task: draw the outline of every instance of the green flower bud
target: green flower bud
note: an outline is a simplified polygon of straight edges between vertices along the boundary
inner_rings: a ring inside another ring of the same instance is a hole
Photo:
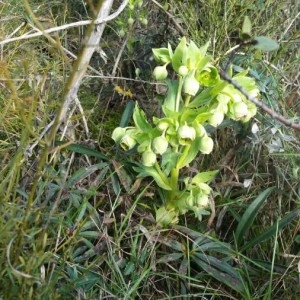
[[[148,20],[145,18],[141,18],[140,22],[141,22],[142,25],[147,26],[148,24]]]
[[[208,206],[209,206],[209,199],[208,195],[204,194],[201,194],[197,196],[196,199],[196,203],[198,207],[202,207],[204,208]]]
[[[155,164],[156,160],[156,154],[151,150],[146,150],[142,155],[142,162],[144,166],[149,167],[153,166]]]
[[[117,143],[119,143],[122,138],[125,134],[126,132],[126,128],[120,127],[116,127],[118,128],[115,128],[112,134],[112,139]]]
[[[131,149],[136,145],[136,141],[128,134],[126,134],[121,138],[120,142],[120,146],[121,146],[123,150],[127,151]]]
[[[193,123],[193,127],[195,128],[196,132],[196,136],[198,137],[202,137],[207,134],[207,133],[203,125],[202,126],[199,122],[195,121]]]
[[[205,136],[200,140],[199,151],[204,154],[208,154],[212,152],[214,144],[212,139],[210,137],[206,136]]]
[[[129,17],[127,21],[130,27],[131,26],[132,26],[134,22],[134,19],[131,17]]]
[[[118,31],[120,38],[121,36],[121,38],[125,36],[125,32],[122,28],[120,31],[119,29],[119,33]]]
[[[155,79],[161,81],[159,80],[163,80],[167,78],[168,74],[166,67],[166,63],[164,66],[159,66],[155,67],[154,72],[153,70],[153,75]]]
[[[241,102],[236,102],[232,104],[233,119],[234,118],[236,120],[242,119],[243,117],[247,116],[248,112],[248,108],[245,102],[239,101]]]
[[[163,132],[164,131],[168,129],[170,125],[170,124],[167,120],[163,119],[159,121],[157,125],[157,128],[161,131]]]
[[[138,7],[142,7],[143,3],[143,0],[141,0],[137,2]]]
[[[196,136],[196,130],[192,127],[189,126],[185,124],[180,127],[179,128],[177,133],[180,145],[188,145],[192,143],[195,140]]]
[[[179,67],[178,72],[179,75],[184,76],[188,74],[188,68],[184,65],[183,65]]]
[[[183,87],[183,92],[191,96],[195,96],[198,91],[200,87],[200,85],[199,83],[194,76],[193,72],[189,74],[188,74],[184,80]]]
[[[154,139],[152,143],[152,147],[155,154],[157,154],[161,155],[167,151],[168,146],[168,142],[164,136],[160,136],[155,138]]]
[[[222,123],[224,119],[224,113],[217,111],[215,111],[212,116],[208,119],[208,123],[213,126],[216,127]]]

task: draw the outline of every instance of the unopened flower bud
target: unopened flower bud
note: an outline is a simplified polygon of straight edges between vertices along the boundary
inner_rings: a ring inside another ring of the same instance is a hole
[[[160,131],[164,131],[168,129],[170,125],[170,124],[167,120],[163,119],[159,121],[157,125],[157,127]]]
[[[148,25],[148,21],[144,16],[143,19],[142,17],[140,21],[142,25],[147,26]]]
[[[183,86],[183,92],[191,96],[195,96],[198,91],[200,87],[200,85],[196,78],[195,78],[193,73],[192,73],[188,75],[187,75],[184,81]]]
[[[179,75],[184,76],[188,74],[188,68],[184,65],[183,65],[179,67],[178,72]]]
[[[132,26],[134,22],[134,20],[131,16],[130,19],[129,17],[127,21],[130,27],[131,26]]]
[[[156,154],[151,150],[145,150],[147,151],[143,152],[142,157],[142,162],[144,166],[150,167],[154,165],[156,161]]]
[[[217,111],[215,111],[212,116],[208,119],[208,123],[213,126],[216,127],[222,123],[224,119],[224,113]]]
[[[199,148],[200,152],[204,154],[208,154],[212,152],[214,144],[212,139],[210,137],[206,136],[202,137],[202,138],[200,142]]]
[[[164,136],[160,136],[155,138],[154,139],[152,143],[152,147],[155,154],[157,154],[161,155],[167,151],[168,146],[168,142]]]
[[[204,208],[208,206],[209,204],[209,199],[208,195],[204,194],[200,195],[199,194],[196,198],[196,203],[198,207],[202,207]]]
[[[167,68],[166,70],[166,65],[162,66],[159,66],[155,67],[154,72],[153,70],[153,75],[155,79],[159,81],[162,80],[166,79],[168,75]]]

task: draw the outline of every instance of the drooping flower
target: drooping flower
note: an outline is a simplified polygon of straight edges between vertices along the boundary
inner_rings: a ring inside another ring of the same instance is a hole
[[[192,127],[185,124],[181,126],[180,126],[177,133],[178,135],[179,143],[182,145],[188,145],[192,143],[195,139],[196,137],[196,130]]]
[[[127,151],[133,148],[136,144],[135,138],[134,140],[129,134],[125,134],[121,139],[120,142],[120,146],[121,146],[123,150]]]
[[[168,142],[164,136],[163,135],[158,137],[157,137],[153,139],[152,146],[152,148],[155,154],[157,154],[161,155],[167,151],[168,146]]]
[[[206,136],[204,136],[200,141],[199,149],[201,153],[206,154],[208,154],[212,152],[214,144],[212,139],[210,137]]]
[[[190,72],[185,78],[183,84],[183,89],[182,87],[183,93],[187,94],[191,96],[195,96],[198,91],[200,87],[200,85],[198,81],[195,77],[194,74],[196,72]]]
[[[147,167],[151,167],[155,164],[156,160],[156,154],[150,149],[149,149],[144,152],[143,151],[142,157],[142,161],[143,165]]]
[[[160,81],[166,79],[168,75],[168,72],[166,68],[167,64],[166,64],[162,66],[159,66],[155,67],[154,72],[153,70],[153,75],[156,80]]]

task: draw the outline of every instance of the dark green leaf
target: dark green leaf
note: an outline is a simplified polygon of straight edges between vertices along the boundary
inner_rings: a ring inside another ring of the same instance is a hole
[[[182,258],[183,257],[183,253],[182,252],[180,253],[173,253],[165,255],[161,257],[157,260],[157,263],[166,263],[176,261]]]
[[[124,127],[128,126],[130,120],[132,116],[135,104],[136,103],[132,100],[130,100],[126,105],[125,109],[122,115],[120,123],[120,127]]]
[[[277,225],[277,223],[270,227],[264,232],[246,244],[241,248],[241,252],[247,249],[254,247],[255,245],[275,236],[276,236],[276,233],[297,218],[299,219],[300,213],[300,209],[297,209],[291,212],[279,221]]]
[[[214,257],[203,254],[198,253],[190,257],[194,262],[208,274],[213,277],[220,282],[226,285],[243,295],[246,294],[244,285],[240,278],[239,273],[235,269],[225,262]]]
[[[260,208],[269,195],[270,193],[274,188],[268,188],[259,195],[249,206],[244,213],[239,223],[235,233],[236,241],[236,242],[239,247],[243,241],[243,239],[247,232],[251,226]]]
[[[105,161],[109,161],[108,157],[98,151],[94,150],[82,145],[78,144],[71,144],[69,145],[68,145],[64,148],[66,149],[73,152],[89,156],[92,156],[100,159]],[[57,146],[62,146],[67,143],[60,141],[56,141],[55,144]]]

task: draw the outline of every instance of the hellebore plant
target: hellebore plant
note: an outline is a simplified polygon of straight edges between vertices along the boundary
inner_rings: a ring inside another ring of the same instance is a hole
[[[212,64],[210,56],[206,55],[208,43],[199,49],[191,40],[188,44],[184,36],[174,51],[169,44],[167,48],[152,49],[154,56],[159,65],[154,70],[153,74],[156,80],[165,81],[168,87],[168,92],[162,104],[163,117],[153,117],[151,124],[147,119],[144,113],[136,103],[133,118],[135,126],[123,128],[119,127],[114,130],[112,137],[116,143],[119,143],[122,149],[127,151],[135,147],[141,156],[141,163],[136,169],[141,177],[152,177],[163,193],[164,206],[160,207],[156,212],[157,221],[164,225],[177,222],[180,215],[192,210],[200,220],[202,215],[210,213],[206,210],[209,206],[209,196],[213,190],[208,184],[214,177],[217,171],[200,172],[193,177],[183,175],[183,170],[200,154],[210,154],[214,146],[214,142],[205,129],[207,124],[216,127],[222,123],[225,117],[243,122],[247,122],[255,115],[257,110],[255,105],[247,100],[245,96],[230,84],[220,78],[218,71]],[[259,92],[254,80],[243,71],[232,78],[251,95],[257,96]],[[167,66],[171,67],[176,74],[176,79],[172,80],[168,78]]]

